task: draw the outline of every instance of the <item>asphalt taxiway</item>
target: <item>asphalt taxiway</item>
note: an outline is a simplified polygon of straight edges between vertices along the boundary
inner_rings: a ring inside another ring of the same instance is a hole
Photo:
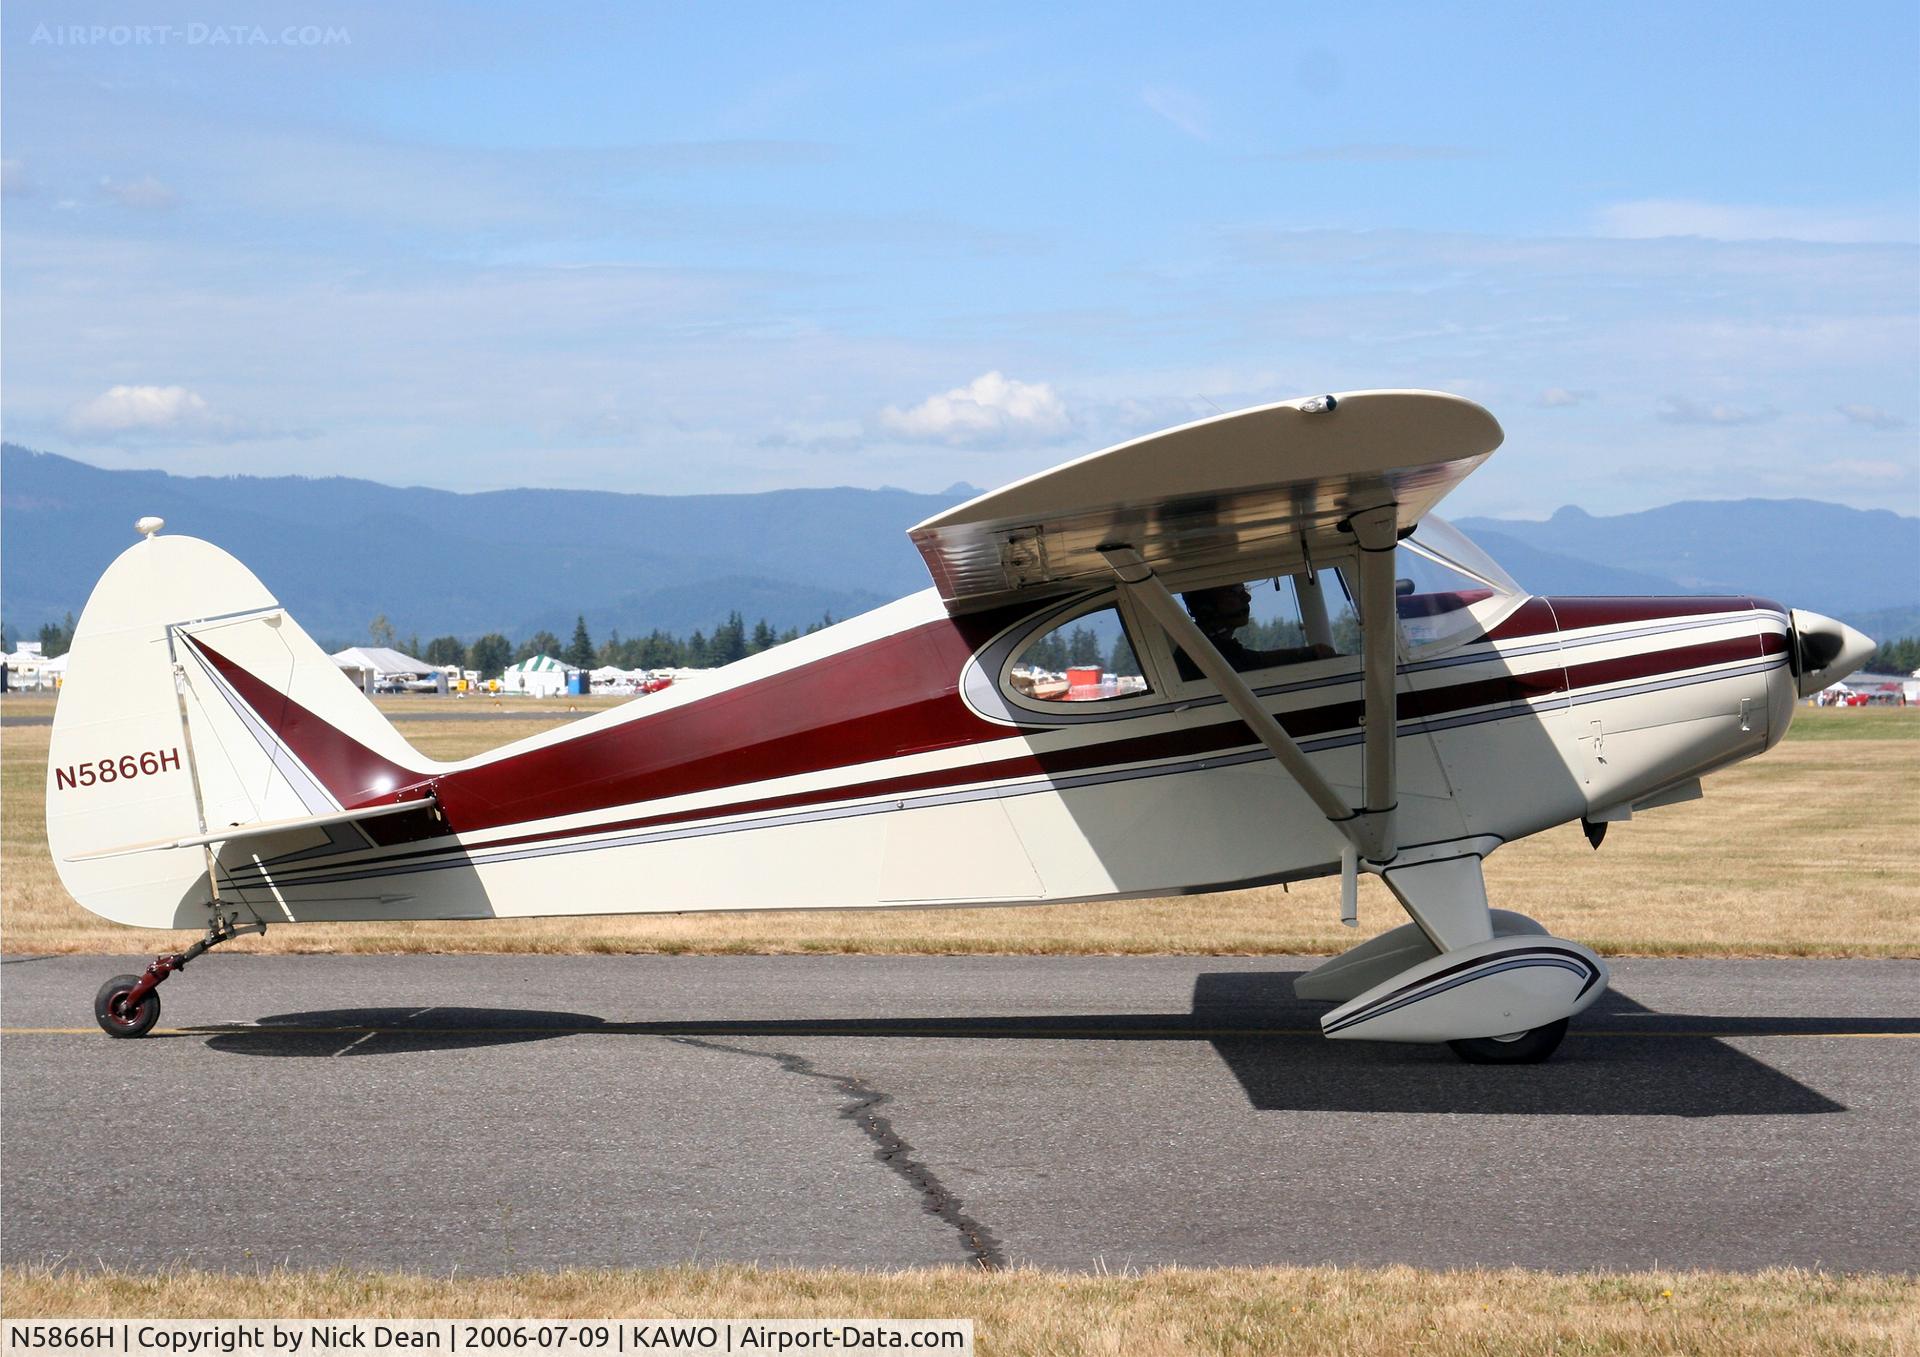
[[[1445,1049],[1325,1042],[1291,981],[1312,962],[1295,958],[211,957],[166,982],[160,1030],[142,1041],[107,1039],[91,1021],[92,992],[134,959],[8,957],[0,967],[0,1248],[5,1260],[144,1268],[344,1265],[458,1273],[723,1261],[889,1268],[974,1261],[1083,1268],[1286,1262],[1578,1268],[1814,1266],[1842,1270],[1920,1270],[1920,961],[1616,961],[1613,988],[1541,1067],[1466,1067]]]

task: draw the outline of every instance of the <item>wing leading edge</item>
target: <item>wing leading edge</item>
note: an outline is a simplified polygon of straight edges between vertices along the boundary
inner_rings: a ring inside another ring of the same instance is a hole
[[[1295,400],[1230,413],[1122,443],[1010,484],[926,520],[909,531],[951,612],[969,612],[1033,592],[1066,592],[1111,578],[1101,546],[1124,541],[1155,569],[1175,569],[1286,547],[1290,541],[1337,542],[1340,525],[1361,510],[1393,505],[1400,529],[1410,529],[1499,446],[1503,431],[1486,409],[1457,396],[1425,391],[1369,391]]]

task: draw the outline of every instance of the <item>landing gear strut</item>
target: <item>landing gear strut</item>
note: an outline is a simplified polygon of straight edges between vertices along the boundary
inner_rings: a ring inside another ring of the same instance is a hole
[[[1522,1065],[1544,1061],[1561,1045],[1571,1018],[1591,1005],[1607,987],[1608,971],[1604,961],[1582,944],[1551,936],[1542,925],[1519,914],[1488,908],[1479,852],[1464,852],[1386,867],[1382,874],[1414,921],[1369,940],[1295,981],[1296,997],[1339,1003],[1320,1023],[1328,1038],[1447,1044],[1463,1062],[1485,1065]]]
[[[181,953],[160,955],[139,975],[119,975],[106,982],[95,996],[94,1009],[97,1022],[108,1035],[120,1038],[143,1037],[157,1024],[161,1008],[157,987],[170,975],[216,946],[241,935],[266,932],[266,923],[237,924],[233,917],[216,911],[204,937]]]

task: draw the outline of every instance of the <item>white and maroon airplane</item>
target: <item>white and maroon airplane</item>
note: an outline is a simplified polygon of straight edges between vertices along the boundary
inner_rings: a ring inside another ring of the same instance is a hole
[[[95,1013],[106,1032],[136,1037],[159,1017],[158,983],[212,945],[271,924],[730,910],[1027,904],[1192,893],[1339,874],[1349,923],[1360,871],[1379,875],[1412,919],[1299,979],[1300,995],[1337,1003],[1321,1021],[1329,1038],[1451,1043],[1469,1061],[1543,1060],[1609,979],[1597,954],[1488,903],[1481,861],[1507,842],[1579,819],[1596,845],[1610,823],[1699,794],[1699,777],[1776,744],[1796,702],[1857,668],[1874,643],[1836,621],[1757,598],[1533,598],[1431,510],[1503,441],[1486,410],[1449,394],[1380,390],[1245,409],[1122,444],[983,495],[911,529],[936,587],[731,665],[694,691],[678,687],[461,762],[439,763],[413,750],[241,563],[203,540],[161,535],[154,519],[97,584],[77,629],[52,735],[46,814],[54,862],[73,898],[105,918],[149,928],[206,928],[204,941],[101,988]]]

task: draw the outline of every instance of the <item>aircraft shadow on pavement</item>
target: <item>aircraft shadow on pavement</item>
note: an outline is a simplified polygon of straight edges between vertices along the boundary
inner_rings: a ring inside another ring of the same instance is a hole
[[[559,1011],[469,1007],[389,1007],[309,1011],[267,1016],[252,1026],[215,1032],[207,1040],[208,1049],[235,1054],[296,1057],[366,1056],[508,1045],[604,1031],[609,1025],[592,1015]]]
[[[208,1048],[230,1054],[284,1057],[365,1057],[510,1045],[578,1036],[731,1039],[875,1038],[986,1041],[1197,1041],[1211,1044],[1256,1109],[1357,1112],[1668,1116],[1784,1115],[1841,1112],[1846,1107],[1720,1039],[1748,1035],[1920,1031],[1920,1019],[1715,1017],[1655,1013],[1612,991],[1577,1020],[1561,1052],[1545,1064],[1513,1067],[1468,1066],[1442,1046],[1327,1041],[1318,1034],[1318,1015],[1328,1007],[1294,998],[1291,972],[1233,972],[1197,976],[1191,1013],[670,1020],[619,1022],[575,1012],[471,1007],[357,1008],[287,1013],[263,1018],[256,1025],[208,1033]]]
[[[1213,1044],[1256,1108],[1366,1112],[1717,1117],[1845,1112],[1845,1106],[1720,1039],[1724,1036],[1876,1030],[1920,1031],[1920,1021],[1801,1018],[1710,1017],[1656,1013],[1612,989],[1575,1021],[1560,1052],[1542,1064],[1502,1067],[1465,1065],[1443,1045],[1324,1041],[1282,1044],[1253,1035],[1215,1039]],[[1257,1019],[1316,1021],[1329,1006],[1295,999],[1291,973],[1205,973],[1195,980],[1194,1013],[1206,1026],[1209,1014],[1257,1027]]]

